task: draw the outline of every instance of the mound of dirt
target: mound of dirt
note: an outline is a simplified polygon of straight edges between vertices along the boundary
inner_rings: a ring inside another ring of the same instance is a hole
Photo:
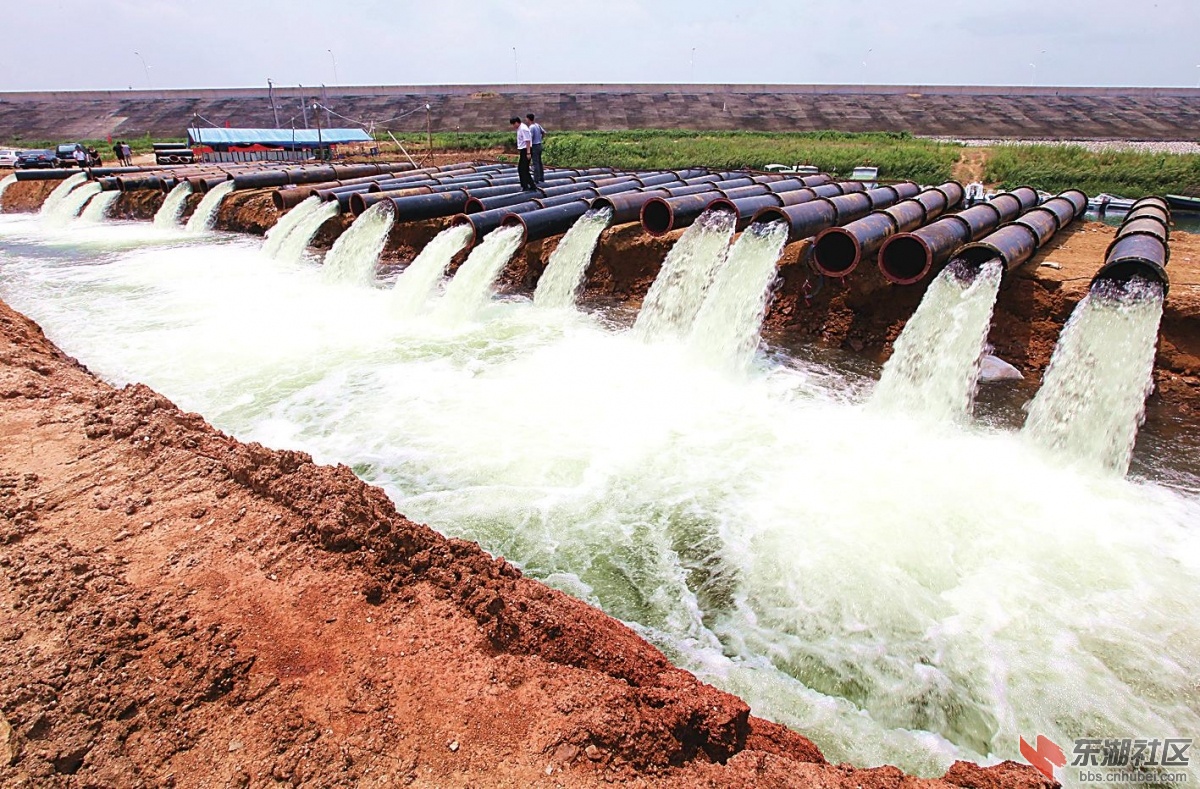
[[[894,768],[864,770],[828,765],[808,739],[750,715],[746,704],[671,666],[662,654],[607,615],[534,581],[472,543],[448,539],[399,515],[382,491],[361,483],[347,467],[318,466],[306,455],[237,442],[143,386],[112,389],[53,347],[34,324],[0,303],[0,754],[0,783],[9,786],[192,786],[597,785],[614,781],[682,786],[1051,786],[1031,768],[1010,763],[985,770],[958,763],[941,782],[910,779]]]

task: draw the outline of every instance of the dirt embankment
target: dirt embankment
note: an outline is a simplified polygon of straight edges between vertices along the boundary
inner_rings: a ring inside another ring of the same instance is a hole
[[[0,692],[0,783],[9,786],[197,786],[594,785],[620,780],[682,786],[844,786],[848,787],[1049,786],[1033,769],[1010,763],[986,770],[958,763],[943,781],[917,781],[892,768],[861,770],[829,765],[804,737],[751,716],[743,701],[698,682],[614,619],[536,582],[469,542],[447,539],[398,515],[382,491],[363,484],[347,467],[317,467],[307,455],[238,443],[141,385],[114,391],[54,348],[33,323],[0,303]]]
[[[9,213],[28,213],[37,212],[50,194],[63,182],[59,180],[31,180],[29,181],[18,181],[8,186],[0,197],[0,212]]]

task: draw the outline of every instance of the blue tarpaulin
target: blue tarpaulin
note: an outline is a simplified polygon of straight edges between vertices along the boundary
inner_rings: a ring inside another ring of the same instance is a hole
[[[365,142],[371,142],[372,138],[364,130],[347,128],[311,129],[261,129],[239,128],[188,128],[188,136],[192,145],[225,146],[233,145],[240,146],[257,144],[267,146],[310,146]]]

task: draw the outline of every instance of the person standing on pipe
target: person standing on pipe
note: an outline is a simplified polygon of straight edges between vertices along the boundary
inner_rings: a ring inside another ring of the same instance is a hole
[[[529,127],[517,116],[510,118],[510,123],[516,131],[516,141],[519,154],[518,172],[522,189],[526,191],[535,190],[536,186],[533,180],[530,169],[532,145],[532,136]]]
[[[526,117],[531,134],[532,142],[532,168],[533,180],[537,183],[545,182],[542,156],[545,131],[541,124],[536,122],[534,113],[528,113]]]

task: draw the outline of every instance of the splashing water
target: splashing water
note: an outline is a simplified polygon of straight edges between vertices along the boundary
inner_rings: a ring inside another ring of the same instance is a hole
[[[416,317],[428,306],[435,287],[452,259],[466,245],[472,230],[467,226],[453,226],[443,230],[431,240],[396,280],[393,291],[393,298],[396,314],[406,317]]]
[[[573,307],[601,233],[607,228],[612,218],[612,211],[609,207],[588,210],[565,234],[551,255],[546,268],[538,283],[534,296],[534,304],[540,307],[555,308]]]
[[[500,272],[521,244],[523,235],[521,227],[500,227],[488,234],[482,243],[473,250],[448,284],[442,297],[437,306],[437,314],[441,322],[455,326],[471,321],[483,308],[491,298],[493,285]]]
[[[2,199],[3,195],[7,188],[17,180],[15,174],[11,174],[0,180],[0,199]]]
[[[262,249],[267,256],[277,259],[280,250],[287,237],[295,227],[321,208],[322,203],[319,197],[314,195],[309,197],[283,215],[274,226],[267,230]]]
[[[1078,463],[1124,475],[1128,470],[1139,427],[1143,421],[1146,399],[1154,387],[1152,377],[1159,323],[1163,312],[1163,294],[1161,284],[1136,277],[1125,283],[1102,281],[1094,285],[1078,305],[1064,327],[1041,386],[1029,409],[1029,416],[1023,431],[1031,440]]]
[[[277,245],[273,245],[274,237],[269,238],[264,248],[278,260],[290,262],[299,262],[312,239],[324,223],[339,213],[339,207],[336,201],[320,202],[294,223]]]
[[[954,260],[934,278],[916,310],[895,342],[892,356],[885,365],[871,400],[872,407],[914,415],[936,422],[964,422],[971,414],[980,367],[1003,270],[999,259],[987,262],[976,273]]]
[[[656,278],[649,290],[634,325],[634,333],[643,339],[650,340],[683,335],[690,329],[716,271],[723,262],[735,227],[736,217],[729,211],[707,211],[685,230],[668,253]]]
[[[51,221],[61,224],[69,222],[77,218],[85,206],[93,197],[101,192],[101,185],[95,182],[89,182],[79,186],[66,195],[53,208],[49,217]]]
[[[187,222],[186,229],[188,233],[197,234],[206,232],[212,229],[216,219],[219,208],[226,195],[233,191],[235,185],[232,180],[228,180],[208,190]]]
[[[727,262],[718,272],[697,315],[689,341],[695,353],[711,362],[738,370],[748,366],[759,344],[761,326],[767,310],[771,284],[775,276],[777,262],[787,240],[788,227],[782,222],[752,224],[738,239],[729,252]]]
[[[370,285],[374,280],[376,266],[394,222],[394,213],[390,210],[390,203],[383,202],[373,206],[354,220],[352,224],[335,242],[325,259],[322,272],[326,281],[363,285]]]
[[[80,172],[70,176],[59,184],[44,201],[39,213],[43,216],[55,216],[59,206],[74,189],[87,181],[87,173]]]
[[[96,223],[104,222],[108,217],[110,208],[120,196],[120,192],[116,190],[108,190],[95,195],[87,204],[80,216],[81,221]]]
[[[390,294],[373,288],[329,288],[315,269],[269,260],[237,238],[171,248],[156,246],[97,255],[32,221],[14,245],[6,234],[21,218],[0,215],[0,294],[41,323],[49,337],[111,382],[143,381],[239,438],[312,453],[319,463],[343,462],[388,493],[407,516],[512,560],[526,573],[620,617],[699,678],[744,697],[756,713],[810,735],[829,759],[867,766],[891,763],[925,776],[941,775],[955,759],[1019,759],[1018,738],[1040,733],[1064,746],[1081,737],[1193,737],[1200,728],[1200,621],[1193,612],[1200,593],[1200,495],[1072,467],[1009,432],[984,425],[941,430],[847,401],[846,391],[860,382],[822,365],[766,360],[753,376],[728,376],[666,344],[641,342],[592,315],[501,300],[462,333],[394,319]]]
[[[185,180],[181,180],[173,187],[164,200],[162,205],[153,217],[153,226],[163,229],[173,229],[179,226],[179,219],[188,198],[192,192],[192,188],[189,182]]]

